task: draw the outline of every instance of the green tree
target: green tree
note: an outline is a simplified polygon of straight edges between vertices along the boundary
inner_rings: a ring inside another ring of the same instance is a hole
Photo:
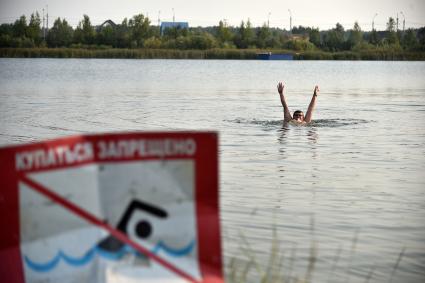
[[[162,42],[160,38],[156,37],[150,37],[144,41],[144,47],[147,48],[154,49],[158,49],[162,47]]]
[[[116,28],[110,25],[104,27],[102,27],[98,33],[97,36],[97,43],[103,45],[109,45],[115,47],[117,47],[116,41],[117,37],[116,32]]]
[[[65,19],[61,20],[62,19],[58,18],[54,21],[53,27],[49,30],[48,36],[47,34],[47,43],[49,47],[67,47],[72,43],[73,35],[73,30],[72,28]]]
[[[249,48],[252,44],[254,44],[255,39],[255,35],[254,31],[252,27],[252,25],[249,18],[248,19],[246,25],[246,26],[243,38],[244,38]]]
[[[316,47],[320,47],[321,45],[320,37],[320,33],[318,28],[312,28],[309,32],[309,41],[315,45]]]
[[[362,43],[363,39],[363,34],[359,25],[357,21],[356,21],[353,28],[350,32],[348,40],[348,43],[350,47],[350,49],[357,45],[359,45]]]
[[[242,21],[237,34],[234,41],[235,41],[235,45],[239,48],[245,49],[249,47],[254,43],[255,37],[254,31],[252,29],[251,24],[249,18],[245,26],[244,20]]]
[[[419,43],[416,37],[416,34],[414,30],[412,29],[408,29],[405,34],[402,38],[402,45],[405,50],[413,50],[417,48]]]
[[[157,26],[151,25],[150,24],[148,33],[150,37],[154,37],[159,38],[161,36],[160,33],[160,28]]]
[[[229,46],[231,43],[233,39],[233,34],[227,25],[222,21],[220,21],[216,32],[217,36],[217,39],[221,47]]]
[[[307,51],[314,50],[315,48],[315,46],[310,42],[304,39],[293,39],[288,41],[284,44],[284,48],[293,50],[298,51]]]
[[[369,37],[369,43],[375,45],[377,45],[379,42],[379,40],[377,32],[375,29],[373,29],[370,34]]]
[[[0,27],[0,47],[11,47],[12,40],[13,36],[13,24],[1,24]]]
[[[188,44],[185,48],[194,49],[199,49],[203,50],[210,49],[216,47],[217,47],[217,42],[215,38],[211,34],[207,32],[202,33],[189,36],[189,40]]]
[[[418,29],[417,34],[417,38],[419,42],[421,50],[425,51],[425,27],[422,27]]]
[[[191,48],[191,36],[184,36],[180,35],[176,38],[170,37],[164,37],[162,46],[169,49],[187,49]],[[172,28],[168,29],[171,30]]]
[[[274,48],[282,48],[284,43],[287,41],[287,37],[280,31],[276,29],[272,30],[271,31],[271,36],[268,41],[267,44],[267,46]]]
[[[386,25],[387,25],[386,34],[386,42],[389,44],[397,44],[399,43],[396,31],[396,24],[393,18],[391,17],[390,17]]]
[[[344,37],[344,29],[342,25],[338,23],[337,23],[335,28],[325,33],[323,42],[326,49],[330,51],[339,51],[344,49],[344,42],[345,44]]]
[[[131,33],[131,38],[137,47],[143,47],[143,41],[150,37],[150,20],[142,14],[140,14],[133,16],[133,17],[129,22],[129,26]]]
[[[391,16],[386,24],[386,30],[390,32],[395,32],[396,30],[396,25],[395,21]]]
[[[6,35],[13,36],[13,24],[1,24],[0,27],[0,35]]]
[[[25,15],[23,15],[18,19],[16,20],[13,26],[13,36],[16,37],[25,37],[26,35],[27,23]]]
[[[41,26],[40,28],[41,23],[40,16],[38,12],[35,13],[37,14],[31,14],[31,16],[29,24],[26,31],[27,37],[33,40],[36,45],[40,44],[41,40]]]
[[[124,18],[121,24],[117,26],[116,31],[116,43],[117,47],[122,48],[130,48],[131,38],[129,30],[128,22],[127,18]]]
[[[187,29],[186,28],[182,28],[179,26],[175,27],[166,28],[163,33],[164,38],[165,38],[168,40],[174,39],[175,40],[180,37],[187,37],[189,34]]]
[[[95,30],[91,23],[90,19],[88,15],[83,15],[83,20],[80,21],[78,26],[75,31],[74,36],[74,42],[77,43],[88,44],[86,45],[94,44],[95,40],[96,34]]]
[[[264,23],[262,27],[258,29],[257,33],[256,42],[256,46],[260,48],[270,47],[268,45],[268,44],[270,41],[271,33],[269,27]]]
[[[0,47],[11,47],[12,41],[12,37],[10,35],[6,34],[0,34]]]
[[[307,27],[306,27],[299,25],[298,27],[294,26],[292,29],[292,34],[302,35],[306,35],[310,32],[311,28]]]

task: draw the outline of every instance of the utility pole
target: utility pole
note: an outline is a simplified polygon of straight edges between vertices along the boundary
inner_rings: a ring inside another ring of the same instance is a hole
[[[399,19],[398,14],[397,12],[396,24],[397,28],[396,30],[398,33],[399,27]]]
[[[400,12],[403,17],[403,35],[405,31],[405,16],[403,12],[402,11]]]
[[[42,28],[43,32],[43,39],[45,42],[45,21],[44,8],[42,8],[43,18],[43,30]]]
[[[269,29],[269,21],[271,13],[270,11],[268,14],[267,28],[268,27]]]
[[[159,9],[158,14],[158,26],[160,26],[160,15],[161,11]]]
[[[374,25],[374,21],[375,17],[379,14],[377,13],[375,13],[375,14],[372,21],[372,31],[375,30]]]
[[[174,8],[172,8],[173,16],[173,24],[175,21],[175,13]]]
[[[158,23],[159,35],[161,38],[162,34],[160,23],[160,15],[161,11],[159,9],[158,14]]]
[[[49,33],[49,5],[46,5],[46,34]]]
[[[290,34],[292,34],[292,14],[290,9],[288,9],[288,10],[290,17]]]

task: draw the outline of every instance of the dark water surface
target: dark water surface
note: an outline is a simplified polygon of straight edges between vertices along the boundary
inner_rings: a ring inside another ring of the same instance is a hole
[[[220,132],[221,213],[225,261],[227,265],[233,257],[246,261],[243,240],[245,236],[260,266],[267,266],[274,228],[280,240],[280,254],[284,256],[282,269],[285,276],[303,278],[310,276],[314,282],[390,282],[425,282],[425,62],[388,62],[284,61],[280,62],[246,61],[45,59],[0,59],[0,145],[13,144],[81,133],[136,130],[179,130],[188,129],[215,130]],[[306,110],[315,83],[321,88],[313,123],[308,126],[282,125],[283,115],[275,85],[280,79],[286,83],[287,100],[291,110]],[[310,275],[307,270],[313,254],[318,258]],[[399,265],[394,268],[401,254]]]

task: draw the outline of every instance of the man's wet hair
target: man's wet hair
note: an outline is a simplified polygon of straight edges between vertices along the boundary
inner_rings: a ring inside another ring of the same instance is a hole
[[[297,114],[303,114],[304,115],[303,111],[299,110],[295,110],[297,111],[294,111],[293,115],[295,116]]]

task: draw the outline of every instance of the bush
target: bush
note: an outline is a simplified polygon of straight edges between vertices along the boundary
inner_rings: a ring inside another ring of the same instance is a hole
[[[35,45],[34,40],[26,37],[24,37],[21,42],[21,46],[19,47],[27,48],[31,48],[35,47]]]
[[[11,43],[10,46],[16,48],[20,48],[22,45],[22,39],[19,37],[15,37],[11,39]]]
[[[315,45],[310,42],[306,40],[302,40],[296,39],[294,40],[290,40],[286,42],[283,46],[283,47],[291,50],[300,51],[311,51],[316,49]]]
[[[214,48],[218,46],[216,39],[210,34],[209,33],[205,33],[205,34],[190,36],[189,48],[193,49],[197,49],[204,50]]]
[[[226,41],[222,43],[220,47],[226,49],[236,49],[236,47],[233,42]]]
[[[12,40],[11,36],[6,34],[2,34],[1,36],[0,34],[0,47],[11,47],[12,41]]]
[[[360,52],[366,50],[372,50],[376,49],[376,46],[372,44],[368,43],[364,41],[362,42],[357,44],[352,47],[354,48],[350,49],[355,52]]]
[[[157,49],[161,48],[162,43],[160,39],[156,37],[151,37],[144,41],[144,47],[150,49]]]

